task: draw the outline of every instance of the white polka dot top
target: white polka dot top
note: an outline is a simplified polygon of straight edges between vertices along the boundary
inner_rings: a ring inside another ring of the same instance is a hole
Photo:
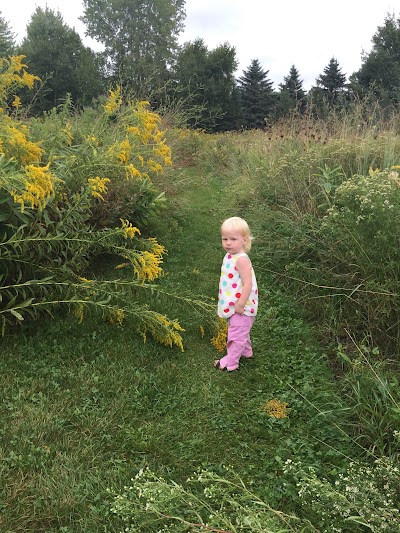
[[[246,253],[231,254],[227,253],[223,260],[219,285],[218,311],[218,315],[224,318],[228,318],[235,313],[235,304],[241,296],[242,282],[238,271],[236,267],[236,262],[240,257],[245,256],[250,260]],[[252,276],[252,289],[248,300],[245,305],[244,314],[250,316],[254,316],[257,314],[258,302],[258,291],[256,277],[253,269],[251,266]]]

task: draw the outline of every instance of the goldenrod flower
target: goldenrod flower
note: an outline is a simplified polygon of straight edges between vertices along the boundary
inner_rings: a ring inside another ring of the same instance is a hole
[[[94,198],[98,198],[104,201],[104,199],[103,195],[107,193],[108,189],[106,185],[106,183],[110,182],[110,178],[104,178],[96,177],[94,178],[89,178],[88,181],[89,186],[91,194]]]
[[[151,245],[151,252],[155,255],[160,257],[166,253],[166,250],[164,246],[158,243],[158,242],[155,238],[151,237],[150,236],[147,240]]]
[[[286,418],[287,416],[287,408],[288,404],[277,399],[271,399],[266,403],[264,408],[268,415],[274,418],[279,418],[277,419]]]
[[[21,193],[13,192],[13,200],[21,205],[21,211],[23,211],[26,203],[30,204],[32,209],[37,206],[41,211],[45,207],[49,199],[54,192],[54,185],[56,180],[49,170],[50,162],[45,167],[38,167],[34,165],[29,165],[25,167],[26,178],[24,189]]]
[[[22,103],[19,96],[15,95],[14,99],[11,105],[17,109],[19,109],[21,107]]]
[[[121,88],[119,84],[114,91],[109,89],[109,96],[107,101],[105,105],[104,106],[105,112],[109,115],[113,114],[122,106]]]
[[[71,123],[67,123],[65,127],[62,131],[65,133],[66,137],[66,142],[67,146],[71,146],[73,139]]]
[[[157,174],[162,172],[163,171],[163,167],[158,163],[151,159],[149,159],[147,163],[150,170],[156,173]]]
[[[223,352],[226,350],[226,346],[228,329],[228,323],[226,319],[219,318],[218,323],[218,330],[215,336],[211,338],[211,343],[218,352]]]
[[[157,278],[161,275],[162,271],[160,265],[162,261],[160,256],[147,251],[143,251],[133,262],[134,272],[138,279],[151,281]]]
[[[117,157],[120,162],[125,165],[127,165],[131,156],[131,151],[132,149],[128,139],[125,139],[120,143],[119,150]]]
[[[134,127],[132,126],[127,128],[128,132],[132,134],[134,136],[140,136],[140,131],[138,127]]]
[[[133,164],[132,163],[127,166],[127,172],[132,179],[137,178],[142,178],[142,176],[139,170],[135,168]]]
[[[123,230],[123,234],[126,239],[130,239],[134,238],[135,234],[141,235],[139,234],[141,234],[140,230],[136,227],[132,226],[132,224],[127,220],[120,218],[122,230]],[[120,265],[119,268],[123,268]]]

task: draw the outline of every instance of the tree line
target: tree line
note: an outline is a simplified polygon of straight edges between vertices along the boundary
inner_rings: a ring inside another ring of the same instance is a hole
[[[103,44],[104,50],[97,53],[85,45],[77,32],[65,23],[61,14],[49,8],[36,7],[26,28],[26,34],[21,43],[17,44],[12,29],[0,12],[0,57],[16,54],[25,56],[30,71],[41,78],[43,84],[30,104],[31,113],[40,114],[60,104],[68,93],[77,107],[89,106],[112,85],[119,84],[134,97],[150,100],[155,108],[170,105],[178,105],[190,111],[187,116],[188,124],[211,132],[243,129],[262,128],[294,112],[302,114],[312,109],[313,113],[323,116],[333,110],[347,109],[353,102],[367,97],[376,100],[385,108],[393,109],[400,101],[400,19],[393,14],[388,14],[373,36],[371,52],[362,54],[362,66],[347,79],[335,57],[331,58],[309,91],[305,91],[299,70],[293,64],[277,90],[256,57],[239,77],[235,77],[238,65],[235,48],[225,43],[210,51],[202,38],[178,46],[178,37],[184,26],[186,0],[83,0],[84,13],[81,19],[86,24],[86,34]]]

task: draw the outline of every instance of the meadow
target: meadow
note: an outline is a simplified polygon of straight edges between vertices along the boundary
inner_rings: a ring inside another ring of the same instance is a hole
[[[399,342],[399,283],[400,163],[399,118],[362,105],[340,117],[333,114],[324,121],[294,116],[269,130],[211,135],[165,125],[144,103],[126,103],[116,88],[100,106],[77,114],[69,102],[43,119],[22,120],[18,113],[1,115],[3,157],[0,169],[1,215],[1,338],[0,532],[171,532],[399,531],[400,522],[399,447],[400,443]],[[239,372],[225,373],[212,368],[223,332],[213,316],[222,255],[219,236],[220,221],[234,214],[247,218],[255,237],[251,256],[259,280],[261,308],[253,332],[255,359],[243,362]],[[43,165],[34,165],[39,149]]]

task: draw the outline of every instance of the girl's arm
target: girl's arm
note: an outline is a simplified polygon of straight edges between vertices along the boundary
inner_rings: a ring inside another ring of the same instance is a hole
[[[251,263],[247,257],[242,256],[236,261],[236,266],[241,278],[242,284],[241,296],[235,304],[235,312],[239,314],[243,314],[246,303],[249,298],[252,288],[252,278]]]

